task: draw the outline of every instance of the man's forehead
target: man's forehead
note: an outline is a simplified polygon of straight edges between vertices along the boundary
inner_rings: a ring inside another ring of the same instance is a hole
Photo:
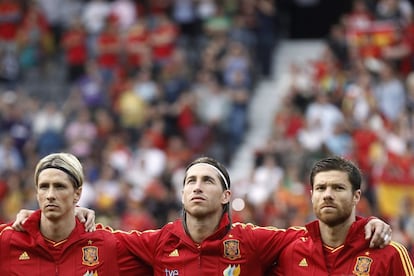
[[[211,165],[203,163],[199,163],[190,167],[187,171],[187,177],[190,176],[196,175],[199,176],[217,176],[217,172],[215,170]]]
[[[333,183],[337,184],[338,182],[345,183],[349,183],[348,177],[347,173],[342,171],[336,170],[332,170],[328,171],[320,172],[315,175],[314,180],[315,184],[320,183],[325,184],[329,183]]]

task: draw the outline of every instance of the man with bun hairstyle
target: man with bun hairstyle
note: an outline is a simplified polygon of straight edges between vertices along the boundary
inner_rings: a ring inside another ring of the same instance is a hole
[[[67,153],[53,153],[42,158],[37,164],[34,175],[34,180],[36,191],[37,201],[40,208],[28,217],[24,224],[25,232],[15,231],[11,227],[3,225],[0,234],[0,275],[32,275],[36,276],[53,275],[79,275],[88,276],[111,275],[152,275],[152,270],[133,255],[107,230],[99,230],[92,232],[86,232],[83,224],[75,218],[74,212],[76,204],[80,199],[84,177],[82,166],[74,155]]]
[[[414,276],[414,270],[411,257],[404,246],[397,242],[393,241],[383,248],[368,248],[368,243],[364,237],[364,220],[356,215],[356,206],[360,200],[362,176],[359,170],[352,162],[337,156],[322,159],[315,163],[310,173],[311,197],[314,213],[318,219],[306,225],[308,231],[306,235],[289,244],[281,254],[275,267],[272,275],[310,275],[355,275],[366,276],[373,275],[380,276],[385,275]]]
[[[222,275],[227,276],[250,275],[263,275],[269,270],[285,247],[290,243],[306,234],[306,230],[302,228],[279,229],[275,227],[261,227],[250,224],[238,223],[232,223],[230,211],[231,185],[230,177],[225,167],[211,157],[200,157],[189,164],[185,171],[182,194],[183,214],[182,218],[176,220],[157,230],[124,232],[120,231],[114,231],[115,236],[134,254],[152,267],[156,276],[201,275]],[[390,228],[387,224],[377,219],[365,219],[367,238],[371,237],[375,228],[372,242],[384,245],[384,235],[389,234]],[[20,214],[16,225],[20,224],[23,218]]]

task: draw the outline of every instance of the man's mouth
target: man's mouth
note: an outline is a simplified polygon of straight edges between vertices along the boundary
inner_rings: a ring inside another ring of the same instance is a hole
[[[197,197],[193,197],[192,196],[191,201],[204,201],[205,199],[206,198],[199,196],[195,196]]]

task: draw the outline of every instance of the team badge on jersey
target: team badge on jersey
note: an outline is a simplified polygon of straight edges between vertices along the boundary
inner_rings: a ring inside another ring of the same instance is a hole
[[[98,248],[95,246],[86,246],[82,248],[83,253],[82,264],[89,266],[94,266],[98,264],[99,264]]]
[[[224,246],[224,257],[227,258],[231,260],[235,260],[236,259],[241,258],[241,256],[239,246],[239,241],[237,240],[226,240],[223,242]]]
[[[370,267],[372,263],[373,260],[371,258],[364,256],[359,256],[357,259],[357,261],[354,268],[353,274],[360,276],[369,276]]]

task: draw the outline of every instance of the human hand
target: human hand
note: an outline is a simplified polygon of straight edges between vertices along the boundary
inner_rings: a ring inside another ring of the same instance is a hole
[[[389,244],[391,240],[392,231],[391,226],[387,224],[383,221],[377,218],[374,218],[369,220],[369,221],[365,226],[365,239],[367,240],[371,238],[370,243],[370,248],[382,248]]]
[[[77,207],[79,206],[75,207],[75,215],[79,220],[80,222],[84,223],[85,227],[85,230],[88,232],[92,232],[96,230],[95,221],[95,211],[84,207]]]
[[[24,223],[31,214],[34,213],[34,210],[22,209],[21,209],[16,216],[16,219],[12,225],[12,227],[14,230],[22,232],[26,230],[24,228],[23,225]]]

